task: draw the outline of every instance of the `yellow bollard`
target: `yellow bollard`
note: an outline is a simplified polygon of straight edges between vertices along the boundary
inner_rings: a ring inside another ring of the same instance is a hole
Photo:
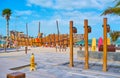
[[[35,67],[35,63],[34,54],[32,53],[30,60],[30,71],[34,71],[36,68]]]

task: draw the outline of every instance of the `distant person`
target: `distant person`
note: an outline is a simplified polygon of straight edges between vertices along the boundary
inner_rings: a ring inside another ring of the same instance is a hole
[[[8,40],[7,39],[6,43],[7,49],[10,45],[10,41]]]
[[[82,51],[82,45],[81,43],[79,47],[80,51]]]
[[[13,44],[12,39],[9,44],[11,49],[12,46],[13,48]]]
[[[63,45],[59,45],[59,50],[61,53],[62,46]]]
[[[62,51],[66,51],[66,45],[62,45]]]
[[[67,46],[68,45],[64,45],[64,48],[66,52]]]
[[[48,47],[48,44],[46,42],[45,47]]]
[[[88,46],[90,51],[91,51],[91,47],[92,48],[90,44],[89,46]]]
[[[63,52],[64,50],[64,45],[61,45],[61,48]]]
[[[13,44],[13,45],[16,49],[17,52],[18,50],[18,43],[16,39]]]
[[[54,47],[53,42],[51,46],[53,48]]]
[[[56,53],[57,51],[57,46],[59,45],[56,45],[55,47],[56,49]]]
[[[15,40],[13,44],[14,47],[17,47],[17,41]]]

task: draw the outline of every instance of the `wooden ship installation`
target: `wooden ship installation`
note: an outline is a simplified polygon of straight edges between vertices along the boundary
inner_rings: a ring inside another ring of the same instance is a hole
[[[52,33],[54,34],[50,34],[48,35],[43,37],[43,34],[45,33],[41,33],[40,30],[40,23],[39,21],[38,30],[38,34],[37,38],[29,37],[28,34],[28,26],[26,22],[26,34],[25,34],[22,32],[14,31],[10,31],[10,37],[13,42],[16,41],[17,41],[17,45],[20,46],[27,46],[25,45],[30,46],[42,47],[40,46],[48,47],[63,46],[64,46],[68,47],[69,45],[69,34],[60,34],[59,32],[58,21],[56,21],[57,29],[57,34]],[[73,41],[76,42],[76,40]]]

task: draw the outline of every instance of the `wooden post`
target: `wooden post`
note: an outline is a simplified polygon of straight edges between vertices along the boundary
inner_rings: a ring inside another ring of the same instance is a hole
[[[60,47],[60,40],[59,42],[60,39],[59,38],[60,34],[58,25],[58,21],[56,21],[57,28],[58,38],[58,44]]]
[[[68,46],[69,42],[69,35],[67,33],[67,40],[66,44],[67,42],[67,48],[69,45]]]
[[[26,22],[26,33],[27,37],[25,50],[25,54],[27,54],[27,50],[28,44],[28,24]]]
[[[42,40],[41,36],[42,38],[42,33],[40,33],[40,23],[39,21],[38,30],[38,37],[40,40],[41,41],[37,44],[40,46],[42,46]]]
[[[89,59],[88,46],[88,20],[86,18],[84,21],[84,33],[85,31],[84,35],[85,45],[85,64],[84,68],[87,69],[89,68],[88,61],[89,63]]]
[[[26,22],[26,33],[27,37],[26,46],[28,46],[28,24]]]
[[[107,70],[107,18],[104,18],[103,23],[104,21],[103,34],[103,41],[104,39],[103,44],[104,44],[103,47],[103,71],[106,72]]]
[[[44,45],[43,44],[42,36],[43,34],[41,32],[40,42],[40,46]]]
[[[70,67],[73,67],[74,66],[73,61],[73,21],[70,21]]]
[[[45,38],[45,42],[44,46],[46,46],[47,38],[46,40],[47,36],[45,34],[44,40]]]
[[[40,23],[39,21],[38,30],[38,34],[40,34]]]
[[[56,47],[56,44],[55,33],[53,34],[54,38],[53,36],[54,39],[53,44],[54,42],[54,47]]]
[[[26,22],[26,34],[28,38],[28,24]]]

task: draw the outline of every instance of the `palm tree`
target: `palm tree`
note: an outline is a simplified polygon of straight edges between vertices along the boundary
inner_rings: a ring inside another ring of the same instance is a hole
[[[107,8],[101,15],[113,14],[118,15],[120,16],[120,0],[115,0],[116,3],[115,6]]]
[[[115,0],[116,4],[112,7],[107,8],[101,15],[103,15],[112,14],[120,16],[120,0]],[[111,31],[110,34],[111,39],[113,43],[117,40],[119,36],[118,32],[114,31]]]
[[[112,31],[109,33],[113,44],[114,44],[115,40],[116,42],[119,37],[119,32]]]
[[[6,21],[7,21],[6,28],[7,35],[7,39],[9,39],[9,23],[10,17],[12,13],[10,9],[6,8],[8,9],[4,9],[2,12],[2,16],[5,17]]]

